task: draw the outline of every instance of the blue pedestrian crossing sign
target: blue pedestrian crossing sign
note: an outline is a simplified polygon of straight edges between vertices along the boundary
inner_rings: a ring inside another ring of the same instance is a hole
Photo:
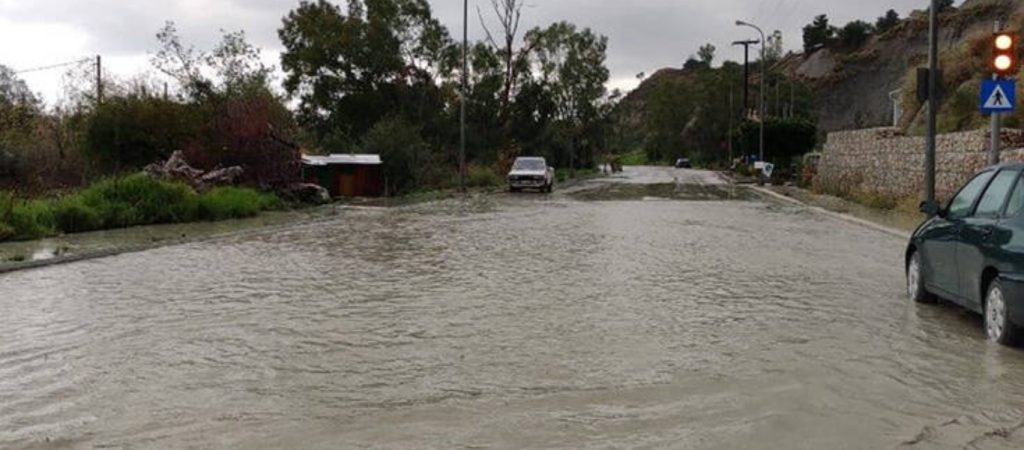
[[[982,84],[980,98],[981,112],[986,113],[1011,112],[1015,111],[1016,107],[1016,87],[1015,80],[984,80]]]

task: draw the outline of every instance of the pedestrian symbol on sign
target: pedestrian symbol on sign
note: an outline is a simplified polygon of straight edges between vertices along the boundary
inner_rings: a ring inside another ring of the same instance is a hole
[[[1001,112],[1011,112],[1015,110],[1016,104],[1016,88],[1014,80],[985,80],[982,86],[980,99],[982,112],[988,113]]]
[[[992,108],[996,109],[1009,107],[1009,103],[1006,98],[1006,96],[1001,87],[997,86],[993,91],[988,100],[986,101],[985,106],[987,108]]]

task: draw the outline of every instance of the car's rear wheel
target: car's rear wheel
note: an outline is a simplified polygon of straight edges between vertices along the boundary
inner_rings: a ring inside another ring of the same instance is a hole
[[[553,183],[548,183],[544,190],[547,193],[552,193],[553,191]]]
[[[990,283],[987,291],[985,305],[985,323],[986,333],[989,339],[1003,345],[1013,345],[1019,342],[1020,330],[1009,319],[1009,312],[1006,300],[1000,279],[998,277]]]
[[[908,260],[907,271],[906,270],[908,295],[915,303],[934,303],[936,300],[935,296],[928,292],[925,285],[920,252],[915,251]]]

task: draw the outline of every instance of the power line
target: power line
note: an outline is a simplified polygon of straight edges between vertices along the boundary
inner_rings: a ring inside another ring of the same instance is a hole
[[[54,69],[93,61],[92,57],[88,58],[84,58],[79,60],[38,67],[27,69],[15,71],[14,73],[19,75],[22,74],[50,70]]]

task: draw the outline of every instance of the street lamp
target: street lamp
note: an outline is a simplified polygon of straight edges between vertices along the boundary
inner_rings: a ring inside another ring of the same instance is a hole
[[[760,123],[760,142],[759,147],[760,151],[759,160],[765,162],[764,146],[765,142],[765,131],[766,110],[765,105],[766,73],[766,41],[764,32],[761,28],[753,24],[741,20],[737,20],[735,25],[749,27],[755,29],[761,35],[761,65],[762,73],[761,86]]]
[[[459,188],[460,192],[466,192],[465,180],[466,168],[466,104],[468,77],[468,0],[464,0],[463,46],[462,51],[462,65],[461,84],[460,107],[460,145],[459,168]]]

